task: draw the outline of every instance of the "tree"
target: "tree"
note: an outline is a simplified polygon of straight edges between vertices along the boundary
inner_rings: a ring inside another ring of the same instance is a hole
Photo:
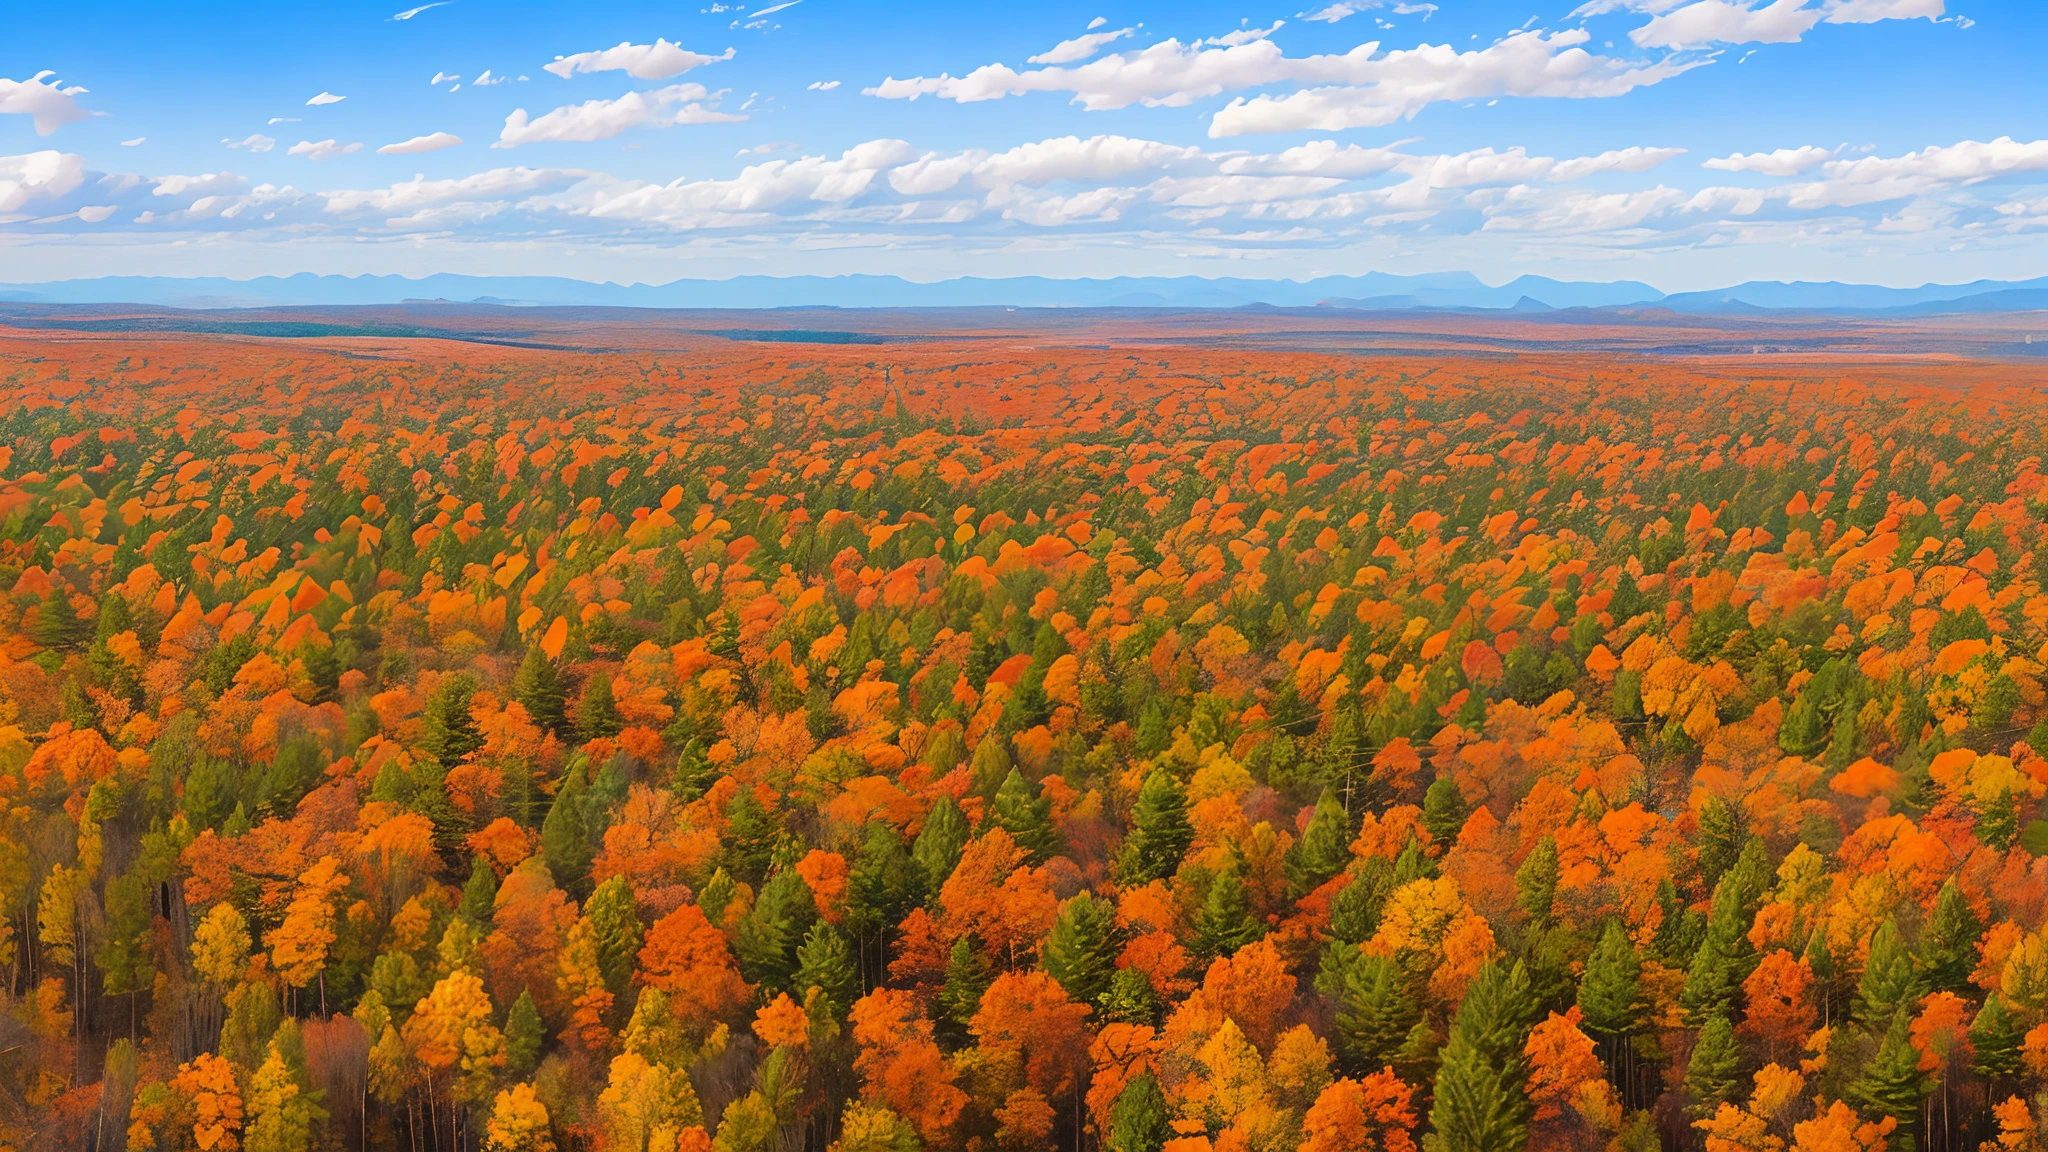
[[[796,870],[787,868],[773,874],[762,888],[752,908],[740,925],[733,944],[743,972],[751,982],[768,988],[789,990],[799,962],[797,952],[817,914],[816,903],[810,890]]]
[[[1860,1021],[1872,1026],[1892,1018],[1898,1010],[1917,999],[1919,992],[1919,976],[1912,956],[1905,945],[1894,920],[1888,915],[1871,937],[1867,961],[1857,990],[1857,1016]]]
[[[1633,942],[1619,920],[1609,919],[1587,962],[1577,995],[1577,1006],[1581,1009],[1586,1027],[1597,1036],[1617,1038],[1634,1032],[1638,1026],[1637,1004],[1641,962]]]
[[[28,630],[28,637],[42,647],[53,650],[67,649],[83,641],[90,631],[88,625],[80,619],[71,601],[68,588],[62,581],[53,581],[38,603],[35,618]]]
[[[588,676],[578,703],[576,725],[578,737],[585,742],[616,736],[624,727],[617,710],[610,675],[600,671]]]
[[[1233,857],[1214,876],[1195,924],[1195,943],[1202,955],[1211,957],[1226,956],[1264,935],[1265,926],[1254,914],[1245,887],[1239,862]]]
[[[958,865],[964,846],[969,838],[969,828],[965,817],[949,796],[941,795],[934,803],[911,849],[911,856],[922,869],[930,890],[936,892]]]
[[[1142,785],[1130,819],[1130,830],[1118,859],[1118,880],[1127,887],[1136,887],[1172,875],[1177,869],[1193,838],[1193,830],[1186,816],[1186,797],[1178,780],[1162,767],[1155,767]]]
[[[642,945],[644,933],[631,887],[623,876],[612,876],[598,885],[585,905],[584,916],[589,922],[597,960],[605,985],[615,997],[625,997],[634,968],[634,960]]]
[[[702,1126],[704,1119],[701,1105],[687,1074],[662,1064],[651,1064],[634,1052],[626,1052],[610,1060],[607,1084],[596,1100],[597,1110],[608,1138],[608,1146],[630,1152],[652,1152],[675,1147],[678,1134],[688,1128]]]
[[[523,990],[508,1012],[504,1031],[506,1072],[514,1079],[524,1079],[531,1076],[539,1062],[540,1052],[545,1038],[542,1021],[530,992]]]
[[[990,819],[995,826],[1005,829],[1019,845],[1027,850],[1033,863],[1042,863],[1058,852],[1060,836],[1051,819],[1051,800],[1037,792],[1016,768],[1012,767],[998,789],[990,807]]]
[[[1383,1069],[1359,1080],[1341,1078],[1323,1089],[1304,1117],[1302,1152],[1413,1152],[1416,1146],[1411,1134],[1419,1122],[1412,1106],[1412,1089],[1389,1070]]]
[[[1448,844],[1454,842],[1466,819],[1468,812],[1463,796],[1455,782],[1447,774],[1437,777],[1426,790],[1422,807],[1422,822],[1436,843]]]
[[[1537,844],[1515,873],[1516,903],[1537,925],[1549,924],[1560,872],[1559,861],[1555,839],[1545,835]]]
[[[840,1118],[840,1137],[831,1145],[830,1152],[922,1152],[923,1146],[914,1129],[892,1110],[882,1105],[856,1100],[847,1106]]]
[[[1912,1133],[1931,1086],[1928,1076],[1920,1067],[1921,1057],[1911,1042],[1909,1010],[1903,1005],[1894,1010],[1890,1025],[1876,1051],[1850,1086],[1849,1095],[1861,1105],[1865,1114],[1875,1119],[1889,1117],[1898,1120],[1900,1131],[1897,1141],[1902,1152],[1911,1152],[1913,1145]]]
[[[578,890],[588,874],[595,852],[584,818],[584,798],[588,789],[585,761],[579,758],[570,764],[542,826],[542,854],[557,886],[567,891]]]
[[[1158,1152],[1172,1135],[1171,1115],[1157,1079],[1150,1071],[1144,1071],[1131,1078],[1116,1098],[1111,1114],[1110,1130],[1104,1143],[1111,1152]]]
[[[699,906],[686,903],[653,924],[638,955],[644,983],[666,993],[679,1024],[688,1032],[701,1038],[714,1024],[750,999],[754,989],[739,976],[724,935],[708,922]]]
[[[1818,1015],[1808,998],[1813,979],[1810,968],[1803,959],[1795,959],[1788,950],[1778,949],[1765,956],[1743,985],[1747,1011],[1738,1032],[1763,1049],[1765,1063],[1788,1063],[1790,1053],[1798,1052],[1818,1021]]]
[[[1042,971],[1002,972],[991,983],[970,1023],[970,1031],[984,1051],[1016,1053],[1021,1059],[1026,1082],[1049,1101],[1077,1090],[1085,1072],[1088,1043],[1085,1022],[1090,1013],[1087,1006],[1073,1003],[1061,987]]]
[[[855,1004],[849,1015],[853,1038],[858,1048],[855,1066],[863,1079],[863,1097],[887,1106],[908,1121],[928,1145],[945,1142],[969,1098],[956,1084],[957,1071],[933,1041],[932,1027],[912,993],[879,987]]]
[[[495,1098],[487,1125],[485,1146],[488,1152],[554,1152],[555,1146],[548,1111],[537,1097],[532,1084],[522,1082],[500,1091]]]
[[[1061,904],[1059,916],[1041,951],[1045,971],[1061,984],[1076,1003],[1100,1005],[1108,993],[1116,971],[1116,928],[1114,907],[1088,892],[1079,893]]]
[[[477,690],[475,681],[467,675],[455,675],[443,679],[426,701],[421,749],[445,768],[454,766],[483,745],[483,739],[471,714],[472,701]]]
[[[1391,958],[1371,953],[1360,953],[1353,949],[1342,967],[1335,1029],[1342,1066],[1352,1075],[1363,1076],[1395,1062],[1396,1054],[1422,1016],[1422,1001],[1400,965]]]
[[[1457,1011],[1436,1079],[1431,1121],[1448,1152],[1516,1152],[1525,1145],[1532,1108],[1525,1091],[1526,1061],[1524,1049],[1533,1011],[1526,974],[1519,962],[1510,969],[1493,960],[1483,967]]]
[[[324,856],[299,876],[292,900],[282,924],[267,936],[273,964],[290,987],[303,989],[317,977],[323,977],[329,949],[336,939],[333,900],[349,884],[349,878],[339,870],[339,863],[333,856]]]
[[[1726,1016],[1734,1005],[1736,994],[1756,963],[1755,949],[1747,937],[1755,908],[1744,908],[1748,900],[1739,866],[1725,875],[1715,889],[1705,936],[1690,963],[1679,1002],[1686,1008],[1688,1022],[1701,1026],[1712,1016]]]
[[[561,733],[567,730],[565,697],[554,664],[537,644],[528,648],[513,681],[513,696],[524,708],[534,724],[546,731]]]
[[[1295,891],[1300,894],[1314,890],[1344,870],[1352,860],[1350,845],[1353,838],[1350,819],[1341,800],[1333,788],[1326,786],[1320,795],[1308,825],[1303,831],[1301,838],[1289,851],[1286,862],[1289,879]]]
[[[245,1152],[306,1152],[311,1143],[312,1125],[325,1114],[302,1089],[278,1046],[273,1042],[264,1061],[251,1078],[247,1101],[248,1125],[244,1143]]]
[[[1941,886],[1934,910],[1922,937],[1924,976],[1929,987],[1936,991],[1962,992],[1967,989],[1970,975],[1978,961],[1977,945],[1983,934],[1983,924],[1952,876]]]
[[[2023,1022],[2008,1006],[1999,992],[1993,991],[1986,997],[1969,1030],[1968,1037],[1973,1054],[1972,1070],[1994,1084],[2009,1083],[2020,1071],[2023,1036],[2026,1030]]]
[[[477,975],[458,970],[441,979],[421,1001],[403,1027],[404,1042],[437,1083],[449,1086],[451,1099],[466,1102],[480,1102],[495,1070],[504,1062],[503,1034],[493,1025],[490,999]]]
[[[796,953],[797,965],[790,991],[806,996],[811,988],[818,989],[830,1005],[834,1016],[843,1016],[860,993],[860,980],[844,938],[831,923],[820,920],[813,925]]]
[[[1723,1101],[1727,1100],[1737,1081],[1738,1055],[1731,1026],[1726,1016],[1714,1015],[1707,1018],[1698,1035],[1688,1064],[1684,1082],[1692,1103],[1689,1109],[1696,1118],[1713,1115]]]
[[[461,916],[479,928],[487,927],[491,922],[498,886],[496,875],[488,859],[478,852],[472,856],[470,874],[464,886],[458,911]]]

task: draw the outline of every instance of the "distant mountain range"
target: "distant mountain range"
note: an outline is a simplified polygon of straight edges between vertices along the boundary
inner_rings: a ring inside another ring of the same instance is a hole
[[[1541,311],[1568,309],[1663,309],[1692,315],[1797,311],[1911,316],[1958,312],[2019,311],[2048,308],[2048,278],[1902,288],[1822,282],[1752,282],[1712,291],[1665,294],[1640,282],[1574,282],[1527,275],[1495,287],[1463,272],[1405,276],[1377,272],[1359,276],[1328,276],[1305,281],[1183,277],[1123,277],[1103,279],[964,278],[922,284],[892,276],[744,276],[723,280],[679,280],[662,285],[595,283],[560,277],[485,277],[445,274],[424,277],[312,275],[234,280],[223,278],[107,277],[34,284],[0,284],[0,302],[43,304],[129,304],[198,309],[389,304],[424,301],[518,305],[684,308],[1136,307],[1157,308],[1325,307],[1379,311],[1434,309]]]

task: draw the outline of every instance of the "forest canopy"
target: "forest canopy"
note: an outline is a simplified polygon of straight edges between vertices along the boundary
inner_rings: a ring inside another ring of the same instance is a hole
[[[451,345],[118,337],[0,342],[0,1145],[265,1152],[360,1148],[766,1152],[1669,1149],[1823,1152],[2034,1148],[2048,1076],[2048,606],[2034,557],[2048,516],[2048,407],[2022,374],[1991,366],[1320,355],[1141,346],[1070,350],[975,342],[583,354]]]

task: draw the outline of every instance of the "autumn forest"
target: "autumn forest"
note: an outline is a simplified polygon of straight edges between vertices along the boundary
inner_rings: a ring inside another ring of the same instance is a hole
[[[2048,399],[2024,364],[1928,358],[1314,352],[1144,336],[1098,344],[968,333],[860,344],[691,337],[660,345],[552,348],[400,338],[0,332],[0,1147],[177,1152],[1658,1152],[2031,1152],[2048,1142],[2048,602],[2037,557],[2048,515]]]

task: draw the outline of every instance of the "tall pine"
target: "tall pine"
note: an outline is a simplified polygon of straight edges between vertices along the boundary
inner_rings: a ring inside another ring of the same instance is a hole
[[[1162,767],[1155,767],[1143,783],[1131,816],[1130,828],[1118,860],[1118,880],[1126,887],[1139,887],[1155,879],[1173,876],[1193,839],[1193,830],[1187,818],[1185,794],[1178,780]]]
[[[1074,1002],[1094,1006],[1102,1004],[1117,970],[1115,961],[1118,953],[1114,907],[1086,890],[1062,902],[1056,922],[1043,947],[1043,963],[1047,974],[1060,984]]]
[[[1482,969],[1459,1006],[1437,1072],[1430,1120],[1446,1152],[1520,1152],[1528,1144],[1528,1126],[1533,1110],[1526,1088],[1528,1068],[1524,1048],[1534,1015],[1534,1002],[1521,964],[1509,969],[1492,960]]]

